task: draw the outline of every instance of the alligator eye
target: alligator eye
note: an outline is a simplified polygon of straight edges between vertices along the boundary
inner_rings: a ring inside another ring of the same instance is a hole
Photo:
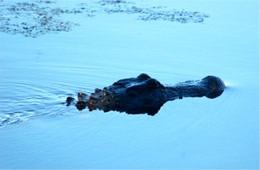
[[[150,79],[146,81],[147,87],[151,90],[156,88],[159,87],[159,82],[157,80],[153,79]]]
[[[160,82],[155,79],[149,79],[147,80],[146,81],[147,86],[150,90],[160,87],[161,88],[165,88]]]
[[[149,79],[151,77],[147,75],[148,74],[143,73],[141,74],[136,78],[143,80]]]

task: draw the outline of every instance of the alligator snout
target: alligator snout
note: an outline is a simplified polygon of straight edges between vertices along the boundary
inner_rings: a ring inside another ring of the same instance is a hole
[[[200,83],[203,86],[208,89],[207,94],[206,92],[205,96],[212,99],[217,97],[219,96],[223,93],[225,86],[224,82],[219,78],[214,76],[208,76],[204,78],[203,78]]]

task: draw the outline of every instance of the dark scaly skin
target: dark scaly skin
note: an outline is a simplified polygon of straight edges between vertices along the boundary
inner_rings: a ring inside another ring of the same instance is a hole
[[[135,114],[146,113],[149,115],[155,115],[159,110],[163,104],[169,101],[177,99],[181,99],[184,97],[201,97],[205,96],[212,99],[218,97],[223,93],[225,86],[223,82],[220,78],[213,76],[207,76],[201,80],[193,81],[188,81],[171,86],[165,86],[155,79],[152,78],[146,74],[141,74],[135,78],[122,79],[107,87],[103,88],[103,90],[99,89],[95,89],[95,92],[90,94],[90,96],[84,93],[78,93],[78,100],[76,103],[76,107],[80,110],[84,109],[88,107],[90,111],[98,109],[105,111],[103,112],[114,111],[125,112],[131,114]],[[71,97],[67,97],[67,105],[75,104],[75,99]]]

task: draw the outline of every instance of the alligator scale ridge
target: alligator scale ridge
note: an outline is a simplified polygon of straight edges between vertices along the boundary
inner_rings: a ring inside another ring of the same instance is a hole
[[[87,107],[90,112],[97,109],[105,111],[103,112],[114,111],[125,112],[129,114],[137,114],[146,113],[152,116],[156,114],[164,103],[177,99],[181,99],[184,97],[201,97],[205,96],[211,99],[215,98],[219,96],[223,93],[225,86],[223,82],[220,78],[213,76],[208,76],[200,80],[182,82],[177,84],[173,86],[166,86],[162,85],[159,81],[143,73],[138,76],[139,77],[133,78],[121,79],[109,86],[102,89],[95,89],[95,92],[88,95],[79,91],[78,96],[78,100],[72,97],[67,97],[66,103],[68,107],[70,105],[75,105],[78,110],[82,110]]]

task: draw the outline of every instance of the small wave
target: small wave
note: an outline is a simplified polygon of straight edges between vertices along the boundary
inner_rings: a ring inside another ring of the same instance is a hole
[[[61,115],[66,114],[66,106],[61,104],[66,98],[69,92],[65,93],[64,90],[59,90],[62,88],[56,87],[48,87],[41,85],[35,86],[27,84],[20,84],[14,83],[16,84],[8,84],[9,88],[14,91],[4,95],[7,95],[0,99],[2,104],[0,107],[0,128],[10,125],[19,123],[36,118],[42,116],[48,116]]]

